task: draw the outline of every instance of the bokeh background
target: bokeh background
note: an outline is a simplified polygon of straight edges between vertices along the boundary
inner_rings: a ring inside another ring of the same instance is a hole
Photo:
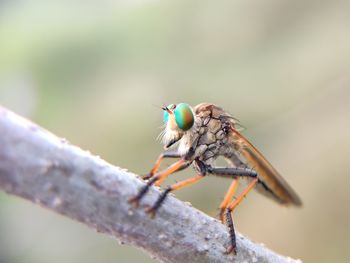
[[[211,1],[178,0],[174,1],[145,0],[103,1],[34,1],[0,1],[0,104],[33,120],[56,134],[112,163],[140,174],[147,172],[162,149],[156,138],[163,120],[159,106],[174,102],[187,102],[193,105],[207,101],[220,105],[237,117],[247,129],[244,134],[261,150],[302,197],[304,204],[303,209],[286,209],[255,193],[249,195],[235,212],[236,227],[240,232],[280,253],[309,262],[349,262],[350,232],[350,190],[350,2],[346,0],[304,1],[257,0]],[[0,262],[30,263],[123,262],[156,262],[142,252],[92,231],[86,227],[21,199],[0,193]],[[212,216],[218,215],[217,207],[229,184],[225,179],[208,178],[190,189],[181,190],[176,194],[178,198],[189,201],[196,207]],[[168,183],[187,177],[192,173],[188,170],[172,178]]]

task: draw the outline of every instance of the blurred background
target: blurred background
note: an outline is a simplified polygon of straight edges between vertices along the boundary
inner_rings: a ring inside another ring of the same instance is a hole
[[[286,209],[255,193],[249,195],[236,211],[235,216],[238,231],[280,253],[309,262],[349,262],[350,229],[349,192],[350,175],[350,2],[346,0],[304,1],[257,0],[211,1],[178,0],[174,1],[145,0],[55,1],[40,0],[32,1],[0,1],[0,104],[31,119],[56,134],[112,163],[140,174],[148,172],[162,148],[156,140],[162,124],[162,113],[159,107],[174,102],[186,102],[193,105],[203,102],[212,102],[221,106],[238,118],[247,129],[243,132],[267,157],[302,197],[305,206],[300,209]],[[119,245],[117,241],[94,232],[84,226],[21,199],[0,193],[0,263],[122,262],[156,262],[143,252],[131,247]],[[217,208],[230,182],[220,178],[208,178],[189,189],[180,190],[176,196],[212,216],[218,216]],[[173,177],[167,184],[189,176],[193,171],[189,170]]]

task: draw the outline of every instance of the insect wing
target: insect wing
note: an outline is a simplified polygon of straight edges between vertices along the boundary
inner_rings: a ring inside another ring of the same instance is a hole
[[[240,153],[249,165],[251,167],[258,173],[258,177],[260,184],[257,185],[257,190],[263,194],[271,197],[280,203],[287,205],[301,206],[302,204],[301,200],[295,192],[283,178],[279,173],[267,160],[243,135],[239,133],[236,129],[232,128],[232,135],[234,143],[238,145]]]

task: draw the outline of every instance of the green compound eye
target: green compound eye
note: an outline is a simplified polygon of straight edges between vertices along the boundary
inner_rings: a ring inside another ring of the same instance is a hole
[[[181,103],[177,105],[174,112],[176,122],[179,128],[184,131],[188,130],[193,126],[194,120],[194,116],[190,106],[188,104],[184,103]]]

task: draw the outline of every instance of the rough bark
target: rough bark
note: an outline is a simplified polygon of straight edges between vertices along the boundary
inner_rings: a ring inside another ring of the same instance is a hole
[[[171,196],[166,200],[166,204],[160,209],[155,218],[151,219],[144,213],[144,209],[135,209],[128,204],[127,200],[136,194],[138,190],[144,183],[134,174],[124,169],[109,164],[98,157],[92,155],[88,152],[69,144],[66,140],[59,138],[33,123],[5,109],[0,107],[0,189],[12,195],[16,195],[83,223],[100,232],[114,237],[121,242],[130,244],[145,251],[153,257],[162,262],[193,262],[279,262],[300,262],[277,254],[263,246],[255,243],[238,234],[237,239],[238,256],[225,255],[225,249],[229,244],[229,238],[226,228],[217,220],[208,216],[187,204],[182,202]],[[147,196],[142,202],[142,207],[152,204],[160,193],[158,189],[152,188]]]

